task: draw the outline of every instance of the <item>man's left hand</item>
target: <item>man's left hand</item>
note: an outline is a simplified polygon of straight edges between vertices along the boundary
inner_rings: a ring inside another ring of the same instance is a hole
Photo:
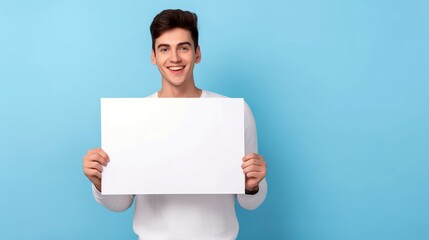
[[[255,194],[258,192],[259,188],[259,184],[262,179],[266,176],[266,169],[267,167],[265,162],[263,156],[259,155],[255,153],[251,153],[244,156],[242,160],[243,160],[242,168],[245,175],[245,184],[246,194]]]

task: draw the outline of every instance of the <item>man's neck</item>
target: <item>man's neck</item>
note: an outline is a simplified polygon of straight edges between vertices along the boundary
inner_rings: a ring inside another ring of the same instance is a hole
[[[197,88],[194,84],[192,87],[185,88],[177,87],[167,87],[163,86],[158,92],[158,97],[163,98],[197,98],[201,97],[202,93],[202,90]]]

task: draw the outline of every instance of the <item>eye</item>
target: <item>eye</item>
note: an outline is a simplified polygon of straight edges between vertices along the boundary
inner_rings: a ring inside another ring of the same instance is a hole
[[[168,48],[166,47],[161,47],[160,49],[159,47],[159,52],[164,53],[168,52]]]
[[[189,47],[185,46],[183,46],[178,49],[182,52],[186,52],[189,51]]]

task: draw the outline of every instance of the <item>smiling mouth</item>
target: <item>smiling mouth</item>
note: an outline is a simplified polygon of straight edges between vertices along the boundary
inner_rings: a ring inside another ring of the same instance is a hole
[[[168,70],[175,71],[179,71],[185,68],[183,67],[185,66],[171,66],[166,68],[170,69]]]

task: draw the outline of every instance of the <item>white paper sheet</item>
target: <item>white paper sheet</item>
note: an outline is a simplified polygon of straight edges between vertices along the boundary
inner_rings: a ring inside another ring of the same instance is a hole
[[[109,155],[110,159],[108,166],[104,168],[102,175],[102,194],[219,194],[244,193],[244,175],[241,168],[242,160],[244,153],[244,120],[243,99],[237,98],[101,98],[101,116],[102,148]]]

